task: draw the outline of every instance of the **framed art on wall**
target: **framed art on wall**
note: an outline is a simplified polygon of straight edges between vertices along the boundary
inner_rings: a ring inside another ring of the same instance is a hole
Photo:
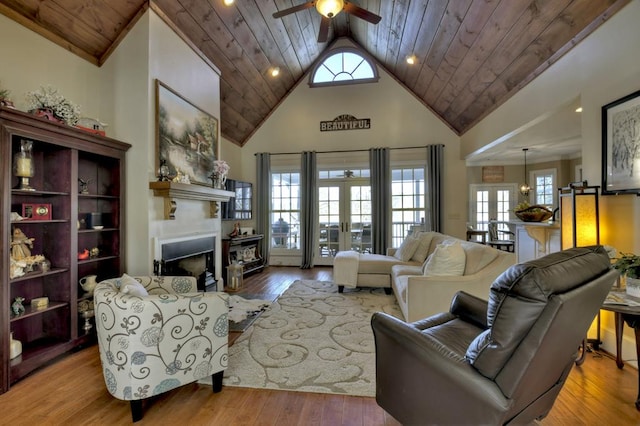
[[[209,177],[212,173],[214,161],[219,158],[218,120],[182,97],[175,91],[159,80],[156,80],[156,139],[157,147],[156,170],[160,165],[160,161],[165,160],[171,177],[178,175],[188,176],[190,182],[205,185],[211,185]]]
[[[602,194],[640,193],[640,90],[608,104],[602,107]]]

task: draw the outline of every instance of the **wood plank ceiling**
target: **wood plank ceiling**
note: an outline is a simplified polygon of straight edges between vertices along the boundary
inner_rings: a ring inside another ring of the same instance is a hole
[[[313,64],[319,56],[338,37],[349,37],[364,49],[457,133],[461,135],[523,87],[631,0],[353,0],[356,4],[382,17],[380,24],[374,25],[342,12],[333,19],[327,43],[316,43],[320,18],[314,7],[276,20],[271,16],[276,11],[304,3],[304,0],[236,0],[232,6],[225,6],[221,0],[23,0],[0,0],[0,12],[97,65],[103,64],[137,20],[150,6],[200,54],[221,71],[221,132],[225,138],[242,146]],[[278,78],[270,77],[269,70],[276,66],[281,69]],[[405,60],[408,55],[416,55],[417,63],[411,67]]]

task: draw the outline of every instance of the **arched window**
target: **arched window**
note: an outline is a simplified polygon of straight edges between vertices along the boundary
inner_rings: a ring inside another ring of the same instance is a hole
[[[312,87],[316,87],[362,83],[377,82],[379,78],[378,72],[374,62],[364,53],[354,48],[346,47],[341,47],[330,51],[324,54],[311,72],[309,84]]]

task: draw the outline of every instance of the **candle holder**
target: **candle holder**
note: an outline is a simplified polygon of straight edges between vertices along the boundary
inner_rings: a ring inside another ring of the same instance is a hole
[[[35,188],[31,188],[29,179],[34,176],[34,163],[32,155],[32,150],[33,142],[29,140],[21,140],[20,151],[15,154],[14,159],[14,175],[20,178],[18,189],[25,191],[35,191]]]

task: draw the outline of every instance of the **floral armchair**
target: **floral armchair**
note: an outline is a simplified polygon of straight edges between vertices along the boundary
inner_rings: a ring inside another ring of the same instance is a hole
[[[227,367],[228,331],[228,297],[226,293],[211,292],[207,293],[197,292],[196,278],[187,276],[150,276],[133,278],[125,274],[121,277],[100,282],[94,290],[95,317],[99,348],[106,388],[115,398],[131,401],[132,418],[134,422],[142,418],[142,400],[212,375],[213,392],[221,391],[223,370]]]

